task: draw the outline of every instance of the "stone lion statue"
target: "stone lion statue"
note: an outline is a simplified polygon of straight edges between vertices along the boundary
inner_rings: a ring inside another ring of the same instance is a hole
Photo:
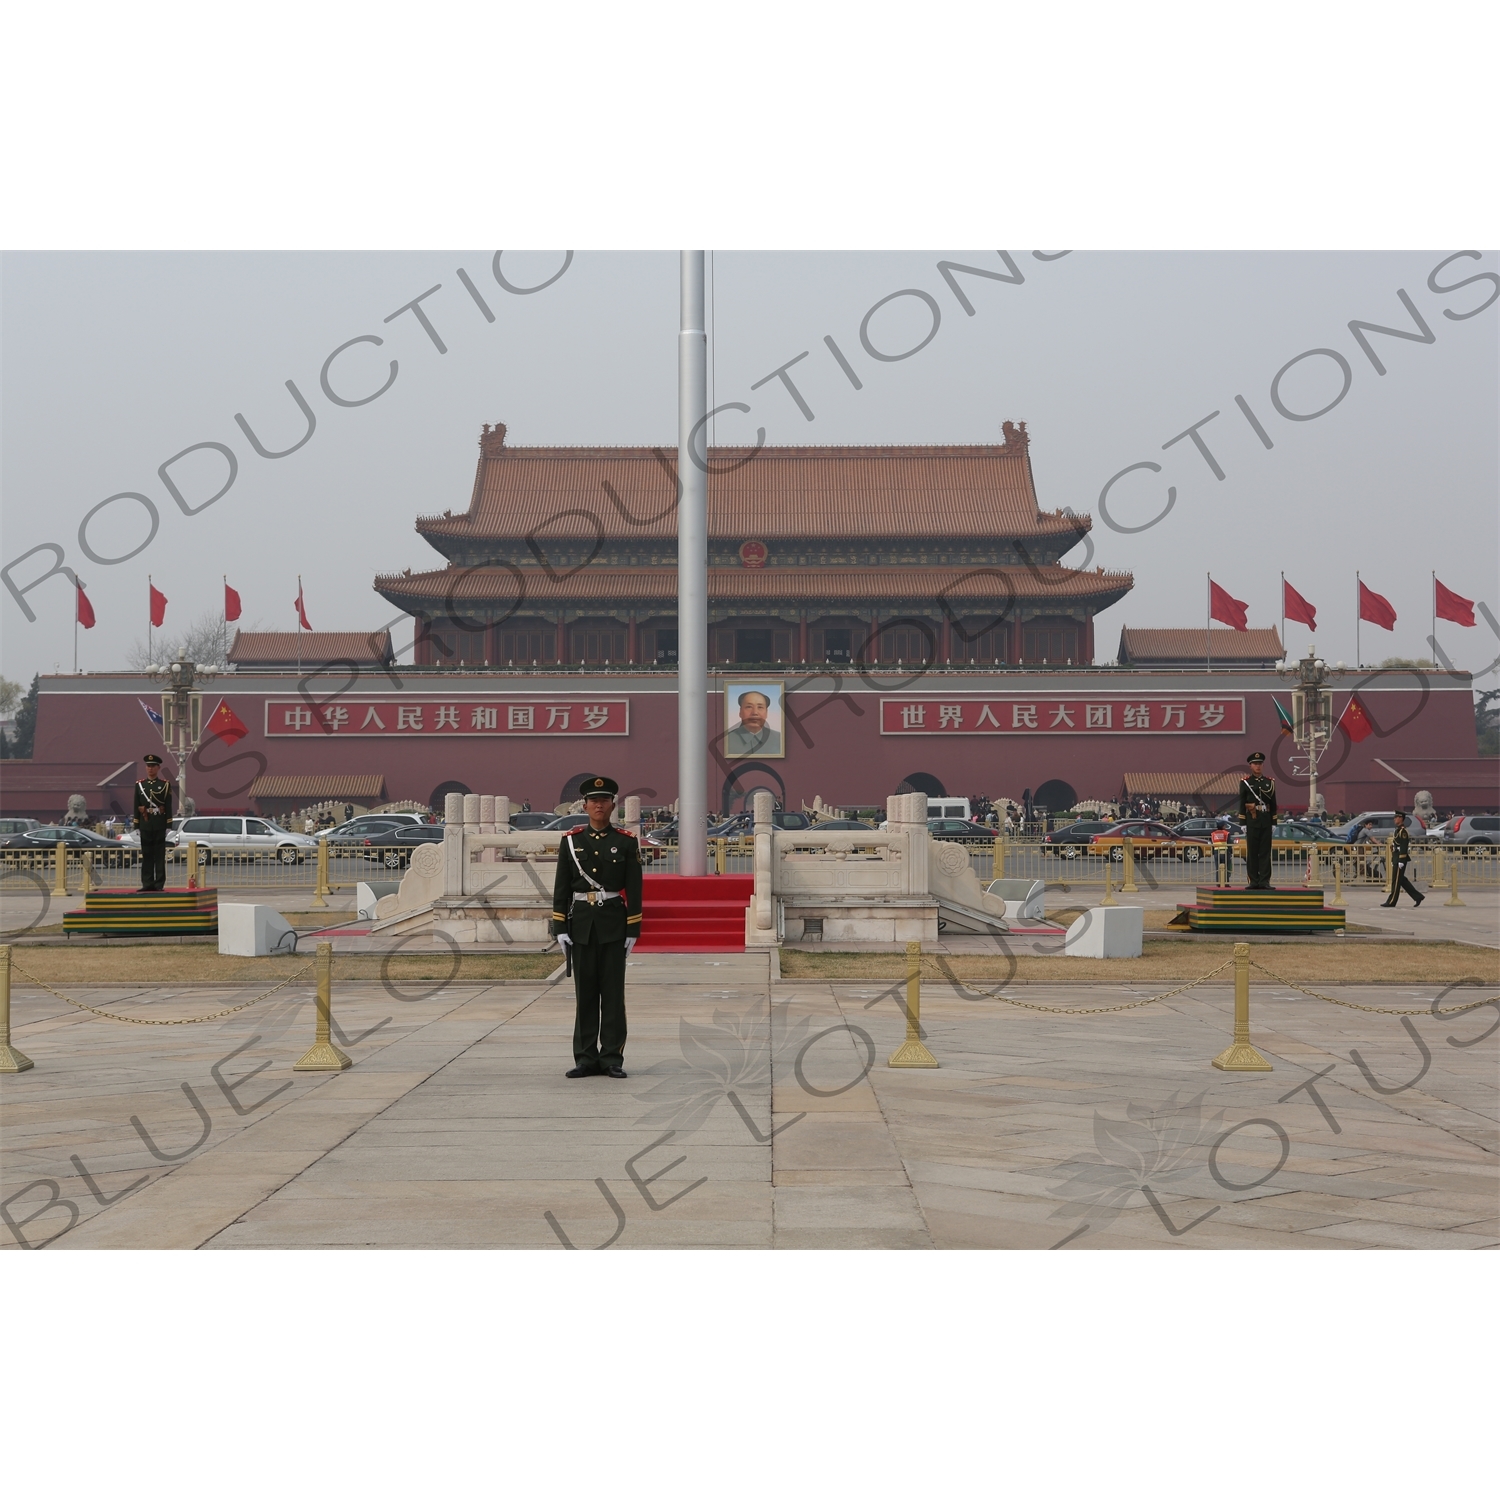
[[[82,826],[88,822],[87,804],[85,797],[80,794],[73,794],[69,796],[64,824],[70,826]]]
[[[1417,816],[1421,818],[1426,825],[1430,825],[1437,821],[1437,817],[1432,795],[1429,790],[1421,790],[1415,794],[1413,810]]]

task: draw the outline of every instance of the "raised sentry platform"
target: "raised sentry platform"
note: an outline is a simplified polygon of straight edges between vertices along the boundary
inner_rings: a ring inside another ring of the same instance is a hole
[[[712,875],[697,877],[646,874],[643,879],[643,922],[637,953],[725,953],[745,951],[745,914],[754,894],[754,878],[748,875]]]
[[[65,935],[86,934],[127,936],[214,935],[218,932],[218,890],[212,889],[168,889],[156,892],[105,890],[87,893],[83,909],[64,913],[63,923]]]
[[[1279,932],[1284,933],[1333,931],[1345,928],[1346,913],[1343,909],[1324,907],[1324,892],[1319,888],[1278,888],[1255,890],[1220,887],[1197,887],[1197,904],[1179,905],[1178,914],[1169,925],[1199,931]]]

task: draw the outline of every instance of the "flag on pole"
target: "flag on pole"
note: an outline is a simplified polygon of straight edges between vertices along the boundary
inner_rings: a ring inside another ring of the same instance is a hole
[[[162,626],[168,601],[165,595],[155,587],[148,576],[150,622],[152,626],[158,628]]]
[[[236,590],[227,584],[227,577],[224,582],[224,611],[226,622],[234,622],[240,618],[242,607],[240,596]]]
[[[1283,579],[1283,613],[1285,618],[1302,623],[1312,630],[1316,631],[1316,608],[1310,603],[1290,584]]]
[[[227,745],[231,745],[249,733],[248,728],[222,697],[206,724],[206,734],[210,737],[217,737]]]
[[[1359,618],[1391,631],[1397,619],[1397,614],[1387,599],[1370,589],[1360,581],[1359,586]]]
[[[1225,590],[1210,579],[1210,615],[1212,619],[1231,626],[1238,631],[1248,631],[1247,616],[1247,604],[1234,598]]]
[[[143,700],[137,700],[150,721],[160,730],[164,730],[164,720],[161,713]]]
[[[299,574],[299,590],[295,604],[301,629],[309,631],[313,630],[305,611],[302,581]]]
[[[1475,627],[1474,610],[1474,602],[1450,590],[1434,577],[1435,593],[1435,616],[1466,627]]]
[[[96,623],[95,613],[82,584],[77,584],[76,622],[86,629],[93,629]]]
[[[1273,698],[1273,701],[1279,721],[1279,727],[1282,733],[1287,734],[1293,733],[1293,722],[1289,714],[1279,701]]]
[[[1336,727],[1343,729],[1351,741],[1358,743],[1373,733],[1373,726],[1357,696],[1351,695],[1349,702]]]

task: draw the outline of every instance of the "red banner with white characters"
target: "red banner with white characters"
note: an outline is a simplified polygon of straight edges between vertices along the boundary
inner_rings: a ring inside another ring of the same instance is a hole
[[[881,698],[881,734],[899,735],[990,734],[994,735],[1241,734],[1245,731],[1244,698],[1192,694],[1178,697],[1100,695],[1051,697],[1004,694]]]
[[[534,699],[408,698],[372,700],[340,698],[323,702],[300,699],[268,699],[265,705],[265,732],[268,737],[392,737],[430,739],[465,736],[498,737],[568,736],[573,737],[626,736],[629,732],[629,703],[624,699],[579,698]]]

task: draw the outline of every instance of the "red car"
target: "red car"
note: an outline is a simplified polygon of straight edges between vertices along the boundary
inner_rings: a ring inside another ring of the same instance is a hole
[[[1116,823],[1103,832],[1092,836],[1089,843],[1090,853],[1105,853],[1114,861],[1123,862],[1125,837],[1131,840],[1133,854],[1137,857],[1149,855],[1178,857],[1190,861],[1210,858],[1212,847],[1210,840],[1194,835],[1179,834],[1163,822],[1144,819],[1132,819]]]

